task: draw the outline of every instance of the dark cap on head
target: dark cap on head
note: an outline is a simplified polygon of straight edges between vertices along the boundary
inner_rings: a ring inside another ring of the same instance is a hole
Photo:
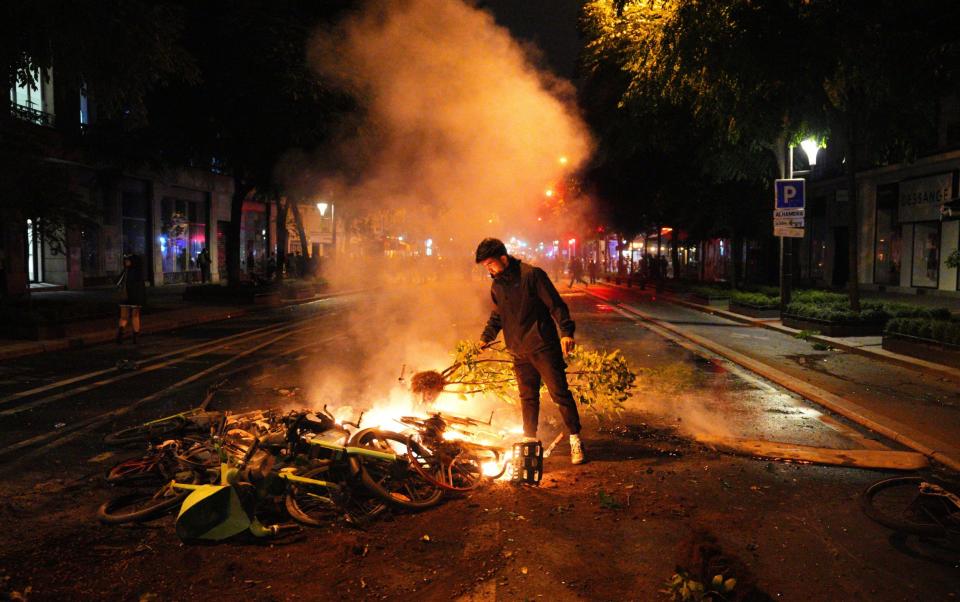
[[[508,254],[504,244],[501,240],[494,238],[484,238],[477,247],[475,258],[476,264],[490,258],[498,258]]]

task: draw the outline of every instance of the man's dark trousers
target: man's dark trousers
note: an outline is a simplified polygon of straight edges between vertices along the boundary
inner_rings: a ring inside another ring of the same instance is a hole
[[[553,401],[556,403],[569,434],[578,434],[581,429],[579,415],[576,404],[567,384],[565,370],[566,366],[560,348],[549,348],[514,358],[514,369],[520,393],[524,435],[530,437],[536,437],[539,413],[541,382],[545,383]]]

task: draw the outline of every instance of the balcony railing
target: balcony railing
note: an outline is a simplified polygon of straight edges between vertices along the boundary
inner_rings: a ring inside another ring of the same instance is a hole
[[[53,114],[22,105],[15,104],[11,104],[11,112],[13,116],[22,120],[34,123],[42,126],[53,127],[55,123],[55,117]]]

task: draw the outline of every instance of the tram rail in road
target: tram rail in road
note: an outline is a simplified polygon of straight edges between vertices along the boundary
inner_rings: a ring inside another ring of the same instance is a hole
[[[227,368],[257,352],[278,344],[294,335],[315,334],[325,329],[321,321],[329,320],[340,312],[327,311],[322,314],[279,324],[272,324],[218,338],[198,345],[193,344],[144,359],[137,370],[121,371],[114,367],[91,371],[0,398],[0,417],[22,415],[31,410],[96,390],[110,391],[105,387],[179,364],[182,370],[184,362],[235,348],[234,353],[213,365],[198,366],[199,371],[181,377],[174,383],[133,401],[53,430],[29,436],[0,448],[0,460],[4,465],[2,470],[7,470],[27,459],[36,457],[86,434],[149,403],[162,399],[181,389],[204,379],[215,382],[229,376],[296,353],[321,346],[346,335],[340,334],[313,340],[308,343],[270,351],[269,357]]]

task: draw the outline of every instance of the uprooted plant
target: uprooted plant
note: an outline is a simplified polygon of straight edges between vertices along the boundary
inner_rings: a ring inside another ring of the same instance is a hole
[[[422,395],[425,401],[431,402],[442,392],[452,392],[464,395],[476,393],[491,393],[510,403],[514,403],[517,387],[512,358],[501,345],[482,347],[471,341],[460,341],[455,348],[453,364],[441,372],[433,371],[418,372],[410,379],[413,392]],[[566,357],[568,384],[575,399],[599,418],[617,416],[623,409],[623,404],[630,396],[636,377],[619,350],[608,352],[588,350],[579,346]]]

